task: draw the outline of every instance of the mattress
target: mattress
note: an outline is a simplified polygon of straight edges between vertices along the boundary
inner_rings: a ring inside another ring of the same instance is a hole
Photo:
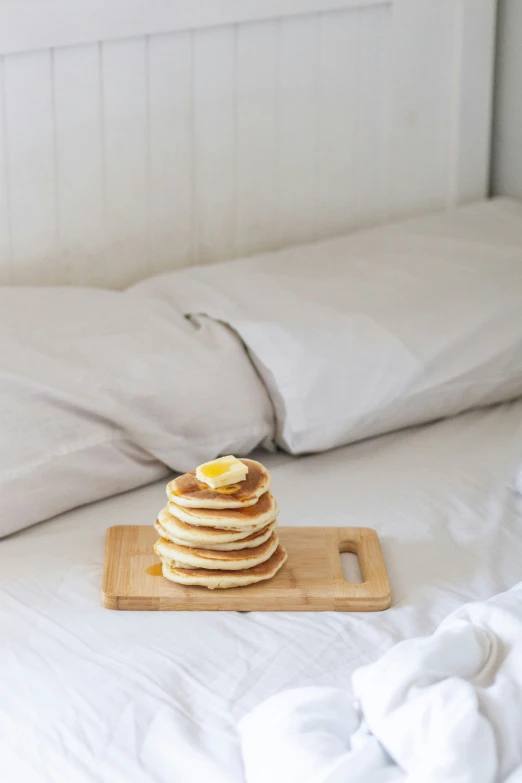
[[[353,669],[378,657],[400,639],[430,633],[447,614],[470,599],[486,598],[513,585],[522,579],[522,500],[520,496],[522,455],[522,404],[520,400],[313,456],[293,458],[278,454],[259,454],[273,474],[273,491],[281,506],[280,525],[361,525],[374,527],[380,535],[392,587],[392,607],[383,613],[148,613],[114,612],[101,608],[100,595],[104,532],[112,524],[150,524],[165,501],[164,482],[84,507],[0,541],[0,754],[3,780],[124,783],[206,781],[210,783],[239,783],[244,780],[235,721],[262,700],[283,689],[311,684],[349,687]]]

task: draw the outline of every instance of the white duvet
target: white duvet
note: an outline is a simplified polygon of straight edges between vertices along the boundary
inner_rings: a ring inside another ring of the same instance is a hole
[[[398,641],[431,633],[449,613],[471,600],[484,599],[511,587],[522,579],[522,503],[519,490],[522,461],[522,400],[307,458],[261,455],[272,472],[282,525],[368,525],[379,531],[392,587],[392,609],[376,614],[334,614],[133,613],[104,611],[99,604],[104,532],[110,524],[150,524],[164,501],[164,482],[72,512],[0,541],[0,779],[7,782],[114,783],[207,781],[211,783],[245,783],[237,721],[265,699],[285,689],[313,685],[350,690],[352,671],[379,658]]]
[[[489,783],[522,781],[522,740],[520,729],[522,714],[522,581],[511,590],[482,602],[470,603],[450,615],[432,636],[403,640],[375,662],[356,670],[353,676],[353,693],[338,688],[313,686],[288,690],[266,700],[239,722],[247,783],[363,783],[389,783],[400,780],[409,783]],[[267,755],[265,744],[273,751]]]

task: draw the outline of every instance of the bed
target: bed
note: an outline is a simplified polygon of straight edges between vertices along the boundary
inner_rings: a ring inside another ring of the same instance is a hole
[[[287,0],[277,3],[89,3],[71,15],[64,0],[45,0],[30,26],[19,3],[4,4],[9,23],[0,26],[0,614],[0,776],[8,783],[162,783],[245,783],[237,722],[265,699],[293,686],[328,685],[351,689],[351,673],[405,639],[431,633],[448,614],[469,600],[487,598],[520,582],[522,555],[522,335],[520,297],[521,205],[507,200],[488,202],[496,2],[488,0],[356,0]],[[184,471],[220,453],[248,454],[252,450],[271,472],[282,525],[373,526],[380,538],[392,588],[392,608],[383,613],[140,613],[107,611],[100,600],[104,536],[111,524],[154,524],[171,471]],[[331,261],[329,307],[315,308],[326,338],[308,345],[298,305],[284,321],[297,292],[313,305],[323,249]],[[257,325],[273,318],[259,298],[251,313],[241,306],[252,284],[239,268],[254,276],[283,328],[264,343]],[[304,355],[318,371],[328,372],[329,404],[317,395],[317,378],[287,355]],[[470,203],[478,202],[434,218],[397,221]],[[286,333],[289,342],[276,365],[272,350]],[[339,347],[328,336],[354,333],[357,339]],[[342,276],[346,303],[335,298],[335,280]],[[338,368],[362,368],[354,384]],[[208,389],[228,404],[217,413]],[[383,319],[381,309],[390,291],[397,293]],[[344,236],[392,220],[387,227]]]
[[[0,581],[0,754],[5,780],[89,782],[209,780],[215,783],[245,780],[236,722],[266,698],[293,686],[328,685],[350,689],[352,673],[404,639],[431,633],[446,616],[469,600],[488,598],[520,582],[522,555],[522,407],[521,284],[522,209],[519,203],[501,199],[289,251],[225,265],[177,272],[145,281],[123,293],[76,289],[1,289],[4,426],[11,449],[1,452]],[[392,607],[383,613],[240,613],[114,612],[101,607],[100,596],[104,535],[111,524],[152,524],[165,503],[166,463],[183,472],[214,453],[246,450],[260,442],[271,448],[253,452],[271,471],[282,525],[369,526],[378,531],[391,582]],[[325,371],[335,392],[326,405],[316,386]],[[277,339],[264,341],[259,325],[278,327]],[[312,313],[317,341],[310,342],[306,325]],[[28,312],[39,313],[40,330],[34,331]],[[245,303],[244,286],[259,293]],[[216,413],[215,398],[231,401]],[[339,353],[338,333],[348,350]]]
[[[262,700],[286,688],[310,684],[349,687],[351,674],[359,666],[375,659],[401,639],[430,633],[449,612],[472,598],[486,598],[515,584],[521,577],[522,547],[522,404],[518,400],[312,456],[260,455],[271,471],[282,525],[370,525],[379,532],[393,590],[392,609],[376,614],[304,614],[154,613],[112,612],[100,607],[100,587],[104,533],[111,524],[150,524],[164,501],[165,480],[70,512],[3,540],[0,547],[0,745],[4,780],[43,781],[168,781],[205,780],[230,783],[244,780],[235,722]]]

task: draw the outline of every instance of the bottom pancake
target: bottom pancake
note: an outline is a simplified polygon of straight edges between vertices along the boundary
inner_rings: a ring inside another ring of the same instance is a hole
[[[171,566],[164,562],[162,568],[164,577],[179,584],[204,586],[210,589],[221,589],[245,586],[272,578],[287,560],[287,553],[280,543],[270,558],[264,562],[247,569],[233,571],[221,570],[209,570],[198,568],[180,568]]]

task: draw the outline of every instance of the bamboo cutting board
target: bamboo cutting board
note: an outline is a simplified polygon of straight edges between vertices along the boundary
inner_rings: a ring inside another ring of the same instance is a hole
[[[376,531],[367,528],[307,527],[278,527],[277,531],[281,542],[288,554],[288,559],[281,569],[272,579],[244,587],[210,590],[206,587],[178,585],[158,575],[158,559],[153,551],[153,545],[159,536],[152,526],[116,526],[108,529],[106,536],[102,599],[103,606],[110,609],[155,611],[159,610],[288,611],[376,611],[387,609],[391,602],[389,582]],[[358,555],[363,581],[360,585],[345,582],[340,559],[340,552],[353,552]]]

